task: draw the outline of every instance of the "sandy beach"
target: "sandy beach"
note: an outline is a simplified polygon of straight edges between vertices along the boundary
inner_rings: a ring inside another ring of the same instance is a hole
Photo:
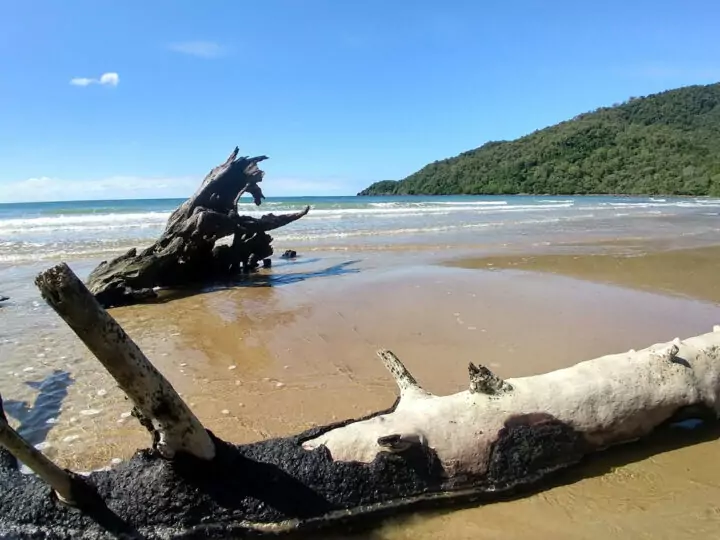
[[[280,263],[239,287],[167,298],[163,302],[111,310],[208,427],[221,437],[239,443],[287,434],[336,419],[355,417],[390,405],[396,396],[395,385],[374,354],[379,347],[392,348],[424,386],[437,395],[459,391],[467,385],[467,361],[485,363],[503,377],[537,374],[597,356],[705,332],[720,321],[720,299],[716,280],[720,247],[669,250],[650,244],[643,249],[622,244],[577,247],[576,253],[546,254],[469,257],[464,252],[427,252],[363,255],[329,253]],[[477,539],[606,538],[713,538],[720,524],[720,470],[714,464],[718,449],[717,433],[682,434],[614,450],[591,460],[585,467],[562,477],[558,486],[521,499],[480,507],[403,517],[354,537],[393,539]],[[4,364],[2,391],[10,412],[20,417],[26,400],[24,434],[32,439],[44,430],[43,450],[63,465],[80,471],[105,466],[150,443],[143,431],[129,415],[129,403],[74,336],[45,306],[38,302],[33,339],[17,339],[3,345]],[[31,405],[39,394],[28,382],[42,380],[53,370],[68,373],[72,383],[49,384],[46,401],[58,396],[57,410],[46,404],[46,413],[33,418]],[[80,262],[71,265],[81,274],[91,266]],[[1,314],[9,321],[13,307],[6,305]],[[351,538],[350,533],[319,538]]]

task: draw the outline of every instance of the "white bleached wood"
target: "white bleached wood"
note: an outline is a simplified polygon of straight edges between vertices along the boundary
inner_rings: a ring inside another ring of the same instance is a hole
[[[399,388],[401,401],[408,399],[429,397],[431,394],[424,390],[395,354],[388,350],[379,350],[377,353],[386,368],[391,374],[395,380]]]
[[[642,350],[603,356],[545,374],[511,379],[503,382],[513,389],[496,393],[466,391],[447,396],[422,395],[417,398],[407,391],[393,412],[334,429],[304,443],[307,450],[325,445],[335,460],[369,463],[388,446],[380,443],[389,439],[405,441],[419,440],[434,450],[448,473],[484,474],[487,470],[490,451],[506,421],[514,416],[538,413],[549,415],[580,432],[591,446],[598,449],[639,438],[650,433],[683,407],[703,405],[720,414],[720,325],[711,333],[654,345]]]

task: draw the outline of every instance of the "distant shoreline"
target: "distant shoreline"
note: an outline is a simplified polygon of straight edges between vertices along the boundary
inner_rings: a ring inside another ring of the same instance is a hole
[[[391,194],[387,193],[367,194],[360,192],[355,197],[602,197],[625,198],[656,198],[660,197],[698,199],[713,199],[720,198],[710,195],[684,195],[662,194],[627,194],[599,193],[587,194],[583,193],[567,194],[525,193],[503,194],[468,194],[464,193],[446,194]]]

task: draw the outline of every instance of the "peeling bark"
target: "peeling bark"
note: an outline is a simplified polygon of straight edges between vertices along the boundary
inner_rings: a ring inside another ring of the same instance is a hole
[[[249,193],[257,206],[265,198],[258,184],[265,174],[257,166],[267,156],[239,157],[237,147],[226,161],[209,172],[194,195],[177,208],[171,215],[160,238],[149,247],[139,252],[134,248],[114,259],[100,263],[90,274],[87,281],[89,289],[104,307],[132,304],[156,296],[156,288],[207,284],[234,278],[240,273],[254,271],[262,260],[272,255],[272,238],[268,232],[296,221],[308,213],[309,207],[300,212],[281,215],[268,214],[258,218],[238,215],[236,206],[243,193]],[[230,245],[216,244],[220,239],[232,237]]]
[[[281,533],[380,516],[443,501],[492,500],[540,486],[557,471],[577,464],[586,456],[609,447],[642,438],[678,419],[698,416],[716,423],[720,410],[720,329],[719,325],[710,333],[593,359],[546,374],[502,380],[485,367],[470,365],[470,389],[447,396],[434,396],[422,388],[398,358],[388,350],[378,352],[381,359],[397,382],[401,393],[393,407],[361,419],[344,421],[291,436],[238,446],[219,440],[208,432],[215,456],[209,460],[187,451],[163,457],[158,449],[144,450],[112,469],[93,472],[82,480],[92,504],[79,504],[73,512],[53,498],[50,478],[23,475],[0,454],[0,536],[31,538],[227,538],[254,533]],[[116,377],[116,362],[152,372],[151,365],[140,368],[124,352],[112,357],[106,347],[127,348],[127,337],[113,341],[90,337],[94,323],[80,312],[101,310],[64,294],[44,293],[47,299]],[[129,393],[153,393],[152,387],[135,386],[132,380],[123,387]],[[74,282],[63,268],[50,271],[50,278]]]

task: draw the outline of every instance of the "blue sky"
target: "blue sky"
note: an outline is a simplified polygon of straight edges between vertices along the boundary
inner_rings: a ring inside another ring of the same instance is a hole
[[[208,170],[224,159],[236,144],[246,154],[266,154],[264,191],[270,196],[288,195],[353,194],[374,180],[403,178],[429,162],[473,148],[489,140],[510,139],[598,107],[674,87],[720,81],[720,3],[715,0],[604,2],[553,1],[289,0],[239,1],[147,0],[9,0],[0,4],[0,201],[188,196]]]

